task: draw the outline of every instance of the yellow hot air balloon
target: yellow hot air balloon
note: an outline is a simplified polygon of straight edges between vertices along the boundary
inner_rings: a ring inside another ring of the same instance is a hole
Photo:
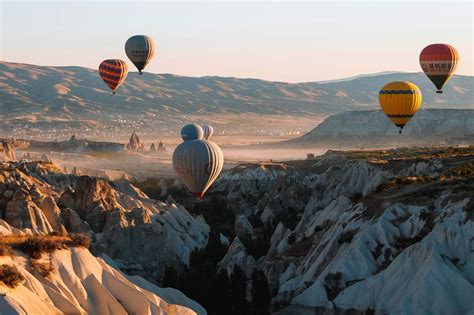
[[[383,111],[396,126],[400,128],[400,135],[404,126],[417,112],[422,102],[422,96],[421,92],[417,86],[410,82],[391,82],[384,86],[379,93],[379,102]]]

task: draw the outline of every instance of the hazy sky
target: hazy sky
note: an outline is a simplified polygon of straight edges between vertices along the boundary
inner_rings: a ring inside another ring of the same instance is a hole
[[[146,70],[152,72],[196,76],[214,75],[258,78],[279,81],[297,82],[333,79],[382,71],[419,71],[418,56],[422,48],[430,43],[443,42],[453,44],[462,57],[457,73],[473,75],[473,2],[438,2],[426,1],[415,3],[409,1],[387,2],[289,2],[242,2],[238,3],[218,2],[190,2],[168,3],[148,1],[139,3],[104,1],[0,1],[1,18],[0,41],[0,60],[47,65],[75,65],[96,68],[103,59],[116,58],[127,59],[123,48],[128,37],[135,34],[146,34],[154,38],[158,53]]]

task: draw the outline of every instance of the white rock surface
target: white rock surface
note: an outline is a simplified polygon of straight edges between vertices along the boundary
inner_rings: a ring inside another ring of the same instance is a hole
[[[200,314],[206,314],[205,310],[197,303],[191,300],[176,290],[158,288],[141,277],[128,277],[107,263],[103,259],[94,257],[86,248],[76,248],[57,250],[50,254],[43,254],[42,261],[51,262],[54,267],[53,272],[46,277],[30,272],[28,261],[22,253],[17,251],[13,257],[5,256],[0,257],[0,264],[14,265],[25,278],[25,282],[14,288],[10,288],[0,283],[0,314],[36,314],[40,315],[59,314],[131,314],[181,314],[185,315]],[[13,229],[9,232],[6,222],[0,221],[3,235],[12,235],[12,231],[18,235],[22,235]]]
[[[237,266],[243,270],[249,280],[253,272],[257,268],[257,264],[253,256],[248,255],[244,245],[241,242],[237,236],[231,244],[226,254],[218,264],[218,272],[225,270],[229,276],[231,275],[235,266]]]

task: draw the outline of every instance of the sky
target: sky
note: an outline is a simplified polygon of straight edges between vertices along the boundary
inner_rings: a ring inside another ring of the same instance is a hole
[[[473,2],[390,1],[270,2],[169,2],[145,1],[141,2],[113,1],[47,1],[0,0],[0,60],[42,65],[81,66],[96,68],[103,59],[119,58],[127,61],[130,69],[134,69],[124,53],[124,44],[129,37],[136,34],[145,34],[153,37],[158,53],[145,71],[156,73],[170,73],[189,76],[204,76],[211,75],[291,82],[304,82],[336,79],[363,74],[387,71],[420,71],[418,60],[420,51],[427,45],[433,43],[448,43],[456,47],[461,57],[457,74],[473,75]]]

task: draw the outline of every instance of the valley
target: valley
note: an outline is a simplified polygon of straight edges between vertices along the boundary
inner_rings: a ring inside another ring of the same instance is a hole
[[[154,178],[132,184],[125,178],[114,180],[69,174],[50,162],[13,162],[1,164],[1,196],[0,205],[3,233],[53,233],[81,233],[91,238],[90,251],[99,257],[110,257],[107,263],[131,276],[140,276],[155,284],[175,287],[202,305],[211,315],[220,303],[209,304],[209,298],[227,285],[218,282],[223,271],[233,275],[241,269],[241,282],[251,291],[251,283],[259,283],[257,270],[263,272],[268,282],[270,308],[278,314],[293,314],[294,310],[314,312],[322,309],[383,311],[387,309],[428,314],[433,310],[428,302],[423,309],[409,301],[412,292],[431,292],[418,298],[443,301],[435,306],[448,313],[463,313],[473,307],[467,298],[461,305],[457,302],[465,295],[471,295],[473,239],[473,179],[474,151],[472,147],[438,147],[377,150],[330,151],[312,160],[298,160],[283,162],[243,163],[225,170],[203,201],[198,203],[179,181],[169,178]],[[43,259],[51,259],[53,266],[52,275],[58,275],[56,257],[66,250],[60,249],[57,254],[47,254]],[[431,291],[422,287],[441,278],[444,284]],[[394,296],[389,293],[391,285],[406,288],[401,295]],[[52,299],[50,303],[64,311],[63,305]],[[251,298],[239,307],[252,307]],[[223,303],[232,303],[229,296],[223,295]],[[424,279],[413,286],[411,279]],[[186,304],[199,313],[201,308]],[[204,263],[212,269],[200,270]],[[214,250],[214,255],[204,254]],[[42,276],[34,274],[41,282]],[[371,291],[378,287],[387,289]],[[32,290],[27,286],[21,290]]]

